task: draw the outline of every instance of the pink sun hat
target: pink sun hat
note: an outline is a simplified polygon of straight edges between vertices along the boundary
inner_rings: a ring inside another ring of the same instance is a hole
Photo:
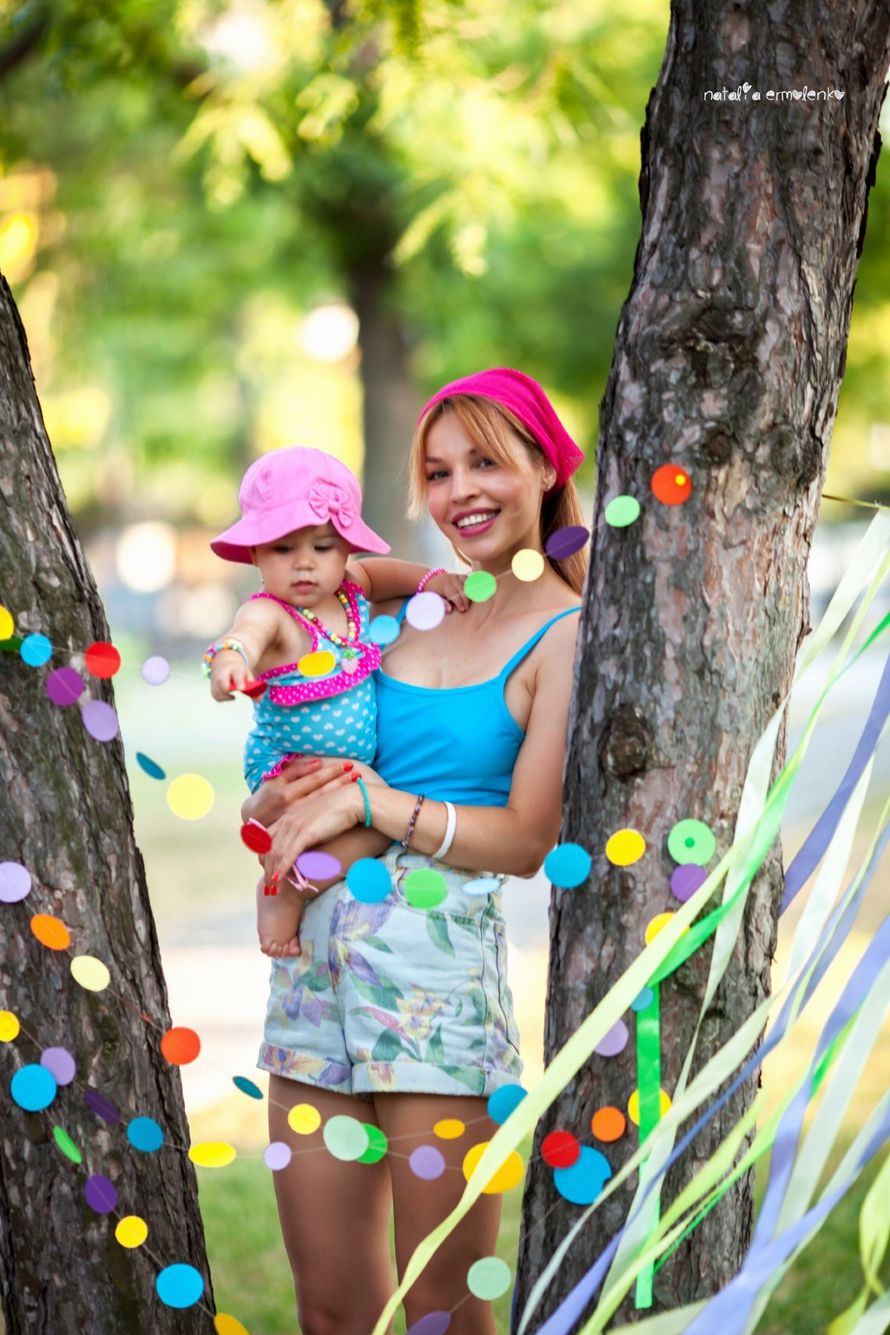
[[[211,549],[223,559],[244,564],[251,564],[250,547],[273,541],[301,528],[321,526],[328,521],[349,544],[352,551],[387,554],[391,547],[361,519],[362,493],[358,481],[342,462],[322,451],[310,447],[292,446],[273,451],[255,460],[245,472],[239,491],[241,518],[210,543]]]

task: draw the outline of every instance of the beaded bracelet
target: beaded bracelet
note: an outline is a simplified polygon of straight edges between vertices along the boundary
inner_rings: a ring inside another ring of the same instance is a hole
[[[369,798],[366,786],[364,780],[360,777],[356,777],[356,782],[361,791],[364,805],[364,827],[369,828],[372,823],[372,816]]]
[[[210,645],[204,653],[202,663],[202,671],[205,678],[209,678],[211,674],[213,661],[217,653],[227,650],[237,652],[242,658],[249,672],[251,667],[246,648],[241,641],[233,637],[217,641]]]
[[[443,567],[429,569],[422,577],[419,582],[416,589],[416,595],[423,592],[428,582],[436,575],[442,573],[447,573]]]
[[[401,841],[401,847],[408,849],[412,837],[419,813],[425,799],[425,794],[420,794],[417,798],[405,835]]]

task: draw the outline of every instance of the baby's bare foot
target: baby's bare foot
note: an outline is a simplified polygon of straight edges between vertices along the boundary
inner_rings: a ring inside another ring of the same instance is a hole
[[[265,894],[262,876],[257,885],[257,927],[261,952],[273,958],[290,957],[300,955],[299,926],[304,906],[302,900],[288,884],[280,885],[276,895]]]

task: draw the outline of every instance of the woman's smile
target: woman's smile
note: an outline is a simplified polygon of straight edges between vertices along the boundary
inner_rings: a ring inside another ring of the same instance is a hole
[[[462,538],[471,537],[489,530],[500,512],[500,509],[490,508],[459,512],[453,521],[453,525],[460,533]]]

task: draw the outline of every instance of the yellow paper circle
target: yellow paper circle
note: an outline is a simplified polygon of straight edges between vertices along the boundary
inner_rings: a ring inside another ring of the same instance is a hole
[[[294,1132],[301,1135],[309,1135],[316,1131],[321,1123],[321,1117],[319,1111],[312,1105],[304,1103],[293,1106],[288,1112],[287,1119],[289,1125]]]
[[[11,1042],[17,1037],[20,1031],[20,1022],[15,1014],[7,1010],[0,1010],[0,1042]]]
[[[100,959],[87,955],[73,957],[70,964],[70,971],[75,980],[85,989],[95,992],[100,992],[106,989],[110,982],[110,974],[108,968]]]
[[[631,865],[639,860],[645,851],[646,845],[645,840],[639,832],[631,828],[623,828],[612,834],[606,844],[605,851],[607,859],[614,865],[623,867]]]
[[[14,634],[14,620],[11,614],[5,606],[0,606],[0,640],[8,639]]]
[[[511,564],[512,571],[516,578],[524,582],[531,582],[539,578],[544,571],[545,559],[542,553],[533,549],[522,549],[514,555]]]
[[[244,1325],[236,1318],[230,1315],[223,1313],[217,1313],[214,1319],[214,1329],[218,1335],[249,1335],[249,1333]]]
[[[214,1319],[214,1329],[218,1335],[249,1335],[249,1333],[244,1325],[236,1318],[230,1315],[223,1313],[217,1313]]]
[[[439,1138],[447,1140],[456,1139],[460,1137],[464,1134],[466,1128],[464,1122],[458,1119],[442,1119],[435,1124],[433,1129],[435,1135]]]
[[[173,780],[168,787],[166,795],[168,805],[174,814],[185,820],[194,820],[202,818],[210,811],[214,802],[214,790],[208,780],[197,774],[184,774]]]
[[[199,1166],[217,1168],[227,1166],[236,1158],[236,1149],[228,1143],[207,1141],[191,1146],[188,1152],[189,1157],[193,1163]]]
[[[631,1095],[628,1102],[628,1114],[630,1119],[635,1125],[639,1126],[640,1103],[639,1091],[635,1090]],[[671,1100],[668,1094],[662,1089],[660,1092],[660,1116],[664,1117],[671,1107]]]
[[[663,928],[671,921],[675,914],[669,911],[657,915],[650,920],[645,930],[645,941],[647,945],[651,943]],[[689,931],[687,926],[680,935],[682,935]]]
[[[304,654],[297,663],[298,670],[306,677],[319,677],[329,674],[336,666],[336,658],[330,650],[320,650]]]
[[[119,1244],[126,1248],[135,1248],[141,1246],[145,1241],[148,1235],[148,1227],[145,1221],[137,1216],[129,1215],[120,1219],[115,1228],[115,1237]]]
[[[510,1152],[504,1163],[493,1175],[482,1189],[484,1194],[499,1194],[513,1189],[522,1182],[525,1174],[525,1162],[516,1150]],[[463,1162],[463,1172],[465,1179],[469,1181],[486,1148],[490,1142],[482,1142],[472,1147],[465,1156]]]

